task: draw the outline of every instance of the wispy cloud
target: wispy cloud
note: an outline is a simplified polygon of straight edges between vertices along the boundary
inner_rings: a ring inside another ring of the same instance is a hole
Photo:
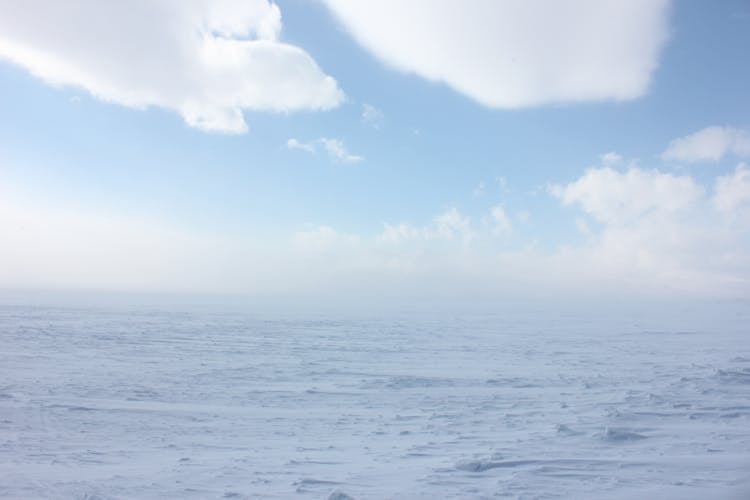
[[[303,143],[294,138],[287,139],[286,145],[288,149],[297,149],[309,152],[310,153],[315,153],[316,149],[314,143]]]
[[[491,216],[493,233],[497,235],[502,235],[511,232],[512,228],[512,224],[510,219],[502,205],[497,205],[492,207],[490,212]]]
[[[338,163],[351,164],[363,161],[365,158],[362,156],[350,153],[347,149],[342,140],[333,138],[322,137],[305,143],[293,138],[288,139],[285,146],[289,149],[301,150],[313,154],[317,153],[320,148],[334,161]]]
[[[340,163],[357,163],[363,161],[364,157],[350,153],[346,148],[341,140],[328,138],[320,138],[318,141],[322,144],[329,156]]]
[[[496,185],[497,191],[501,194],[506,194],[510,192],[510,188],[506,179],[502,176],[496,176],[494,179],[494,184]],[[485,196],[487,193],[488,183],[483,180],[481,180],[477,185],[472,192],[473,197],[478,198]]]
[[[484,181],[480,181],[474,189],[472,193],[473,197],[477,198],[482,197],[486,194],[486,184]]]
[[[363,123],[368,125],[375,129],[380,129],[384,121],[384,115],[381,110],[369,104],[365,103],[362,107],[361,120]]]
[[[741,158],[750,157],[750,130],[732,127],[710,126],[686,136],[672,140],[662,155],[663,159],[667,160],[691,162],[708,161],[719,161],[730,154]]]
[[[463,214],[455,207],[451,207],[444,211],[434,216],[430,224],[419,226],[415,226],[407,223],[391,224],[386,223],[382,232],[378,237],[382,241],[391,243],[416,242],[427,242],[439,240],[448,241],[460,241],[465,244],[469,244],[474,236],[471,218]]]
[[[611,166],[619,164],[623,159],[621,155],[615,152],[611,151],[604,154],[600,155],[600,159],[603,165],[607,166]]]

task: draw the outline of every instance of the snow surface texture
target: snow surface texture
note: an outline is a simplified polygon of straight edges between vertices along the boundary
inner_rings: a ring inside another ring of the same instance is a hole
[[[745,326],[650,331],[633,319],[605,327],[568,317],[542,323],[531,316],[457,317],[440,319],[340,320],[325,319],[273,320],[238,314],[183,313],[60,309],[4,306],[0,314],[0,498],[290,498],[341,499],[482,498],[750,498],[750,344]]]

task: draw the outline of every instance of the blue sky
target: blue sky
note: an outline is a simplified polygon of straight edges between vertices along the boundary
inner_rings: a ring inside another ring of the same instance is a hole
[[[351,296],[428,295],[502,297],[515,294],[550,297],[618,291],[630,295],[747,298],[750,269],[749,239],[750,77],[750,7],[747,2],[608,2],[604,10],[585,0],[562,2],[562,15],[524,2],[477,2],[456,15],[456,2],[366,3],[225,0],[217,13],[198,0],[144,12],[106,12],[109,7],[81,1],[79,8],[42,15],[32,2],[5,2],[0,27],[0,217],[5,250],[0,250],[0,287],[109,290]],[[195,27],[210,26],[197,46],[184,41]],[[231,55],[225,39],[248,52]]]

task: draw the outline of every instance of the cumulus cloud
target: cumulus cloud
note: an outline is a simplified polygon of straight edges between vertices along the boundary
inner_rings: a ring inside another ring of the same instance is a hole
[[[397,287],[414,286],[427,295],[438,279],[442,287],[451,286],[459,293],[520,296],[551,294],[557,298],[579,296],[680,297],[738,297],[750,292],[750,252],[746,243],[750,230],[745,214],[750,213],[750,169],[740,164],[732,174],[717,177],[713,186],[705,188],[693,177],[631,166],[616,170],[604,162],[601,166],[589,169],[569,182],[549,187],[549,193],[562,204],[576,210],[571,215],[571,243],[560,241],[552,248],[541,250],[534,241],[523,241],[520,234],[514,234],[512,221],[503,205],[490,206],[477,221],[453,207],[435,216],[425,225],[387,224],[374,240],[360,234],[359,245],[352,253],[338,253],[330,259],[340,268],[342,261],[358,262],[347,268],[348,276],[359,273],[360,282],[373,285],[404,278]]]
[[[567,0],[551,2],[543,0],[480,0],[469,2],[453,0],[412,0],[405,2],[394,0],[325,0],[326,4],[352,36],[364,47],[390,66],[445,84],[489,107],[516,108],[550,103],[634,99],[646,92],[668,34],[669,0]]]
[[[750,200],[750,175],[741,164],[733,174],[718,177],[711,196],[692,176],[671,174],[633,167],[621,172],[606,166],[589,169],[579,178],[569,183],[551,187],[550,192],[564,204],[577,207],[600,225],[593,229],[585,219],[577,218],[576,225],[588,238],[584,245],[565,248],[558,254],[581,259],[597,279],[604,278],[635,290],[641,289],[662,290],[680,294],[745,294],[750,284],[750,253],[743,242],[750,228],[739,215],[738,209]]]
[[[53,85],[70,85],[83,88],[100,99],[134,108],[160,107],[177,111],[188,125],[209,131],[240,133],[247,131],[243,110],[277,111],[324,110],[340,105],[344,97],[335,80],[323,72],[310,55],[300,48],[280,41],[281,14],[277,5],[267,0],[156,0],[145,2],[106,2],[87,0],[48,2],[37,0],[2,0],[0,20],[0,58],[24,67],[36,76]]]
[[[744,163],[740,163],[732,174],[718,177],[716,181],[714,203],[716,209],[724,213],[732,212],[743,205],[750,203],[750,170]]]
[[[287,139],[286,145],[288,149],[295,149],[305,151],[313,154],[317,153],[319,147],[323,149],[334,162],[348,164],[358,163],[364,160],[363,156],[350,153],[340,139],[322,137],[309,142],[301,142],[294,138]]]
[[[577,204],[587,213],[591,215],[600,222],[621,224],[631,222],[650,212],[676,212],[689,208],[702,198],[704,191],[690,176],[678,176],[653,170],[646,170],[638,168],[630,168],[625,172],[620,172],[610,167],[588,169],[578,180],[563,186],[559,185],[552,185],[549,191],[566,205]]]
[[[672,140],[662,155],[663,159],[668,160],[692,162],[709,161],[719,161],[730,154],[740,157],[750,157],[750,130],[731,127],[710,126],[689,135]]]

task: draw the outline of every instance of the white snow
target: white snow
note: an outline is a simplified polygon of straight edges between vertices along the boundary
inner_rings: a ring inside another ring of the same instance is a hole
[[[361,319],[337,317],[277,318],[235,313],[193,313],[129,309],[80,309],[5,305],[0,310],[0,498],[281,498],[350,499],[417,498],[750,498],[750,348],[746,316],[699,324],[683,318],[664,329],[637,318],[601,321],[562,315],[509,314]]]

